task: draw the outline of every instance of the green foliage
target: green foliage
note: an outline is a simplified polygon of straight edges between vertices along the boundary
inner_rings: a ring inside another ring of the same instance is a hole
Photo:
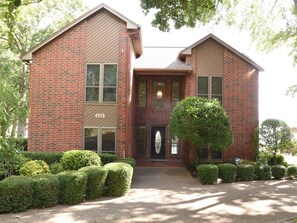
[[[173,22],[176,29],[178,29],[184,26],[194,28],[197,22],[205,24],[211,21],[216,16],[218,9],[222,10],[224,8],[226,11],[230,6],[230,0],[220,1],[214,1],[210,0],[202,1],[193,0],[181,1],[182,0],[177,1],[163,0],[162,1],[156,0],[141,0],[141,6],[145,14],[147,14],[152,10],[158,10],[154,13],[155,17],[151,24],[156,27],[162,31],[169,31],[171,22]]]
[[[88,166],[96,165],[99,166],[101,165],[101,161],[99,155],[96,153],[91,151],[85,150],[73,150],[65,152],[60,161],[60,162],[65,170],[77,170],[83,167]]]
[[[293,136],[291,130],[285,122],[280,120],[274,119],[267,119],[261,123],[259,131],[260,141],[260,145],[268,152],[273,155],[274,160],[275,158],[277,153],[280,152],[284,151],[289,146],[291,146]],[[276,164],[275,162],[272,164]]]
[[[26,138],[0,138],[0,144],[2,141],[6,141],[10,144],[16,145],[15,146],[16,148],[21,151],[26,151],[27,149],[28,139]]]
[[[64,171],[64,170],[61,164],[59,163],[54,163],[49,166],[50,171],[52,174],[56,174]]]
[[[293,165],[292,166],[288,166],[287,169],[287,176],[291,178],[293,178],[297,176],[297,166]]]
[[[235,181],[236,173],[236,166],[233,164],[226,163],[224,164],[219,164],[218,167],[219,170],[218,174],[219,178],[221,178],[223,183],[231,183]]]
[[[86,8],[83,0],[41,0],[16,0],[1,0],[0,7],[0,69],[1,73],[0,82],[0,134],[4,139],[10,126],[12,126],[11,136],[15,135],[16,129],[18,137],[21,137],[25,126],[27,125],[26,121],[28,113],[28,101],[29,71],[21,62],[19,57],[35,45],[40,42],[71,21],[80,14],[86,10]],[[21,2],[21,7],[16,7],[12,2]],[[40,1],[40,4],[29,4],[27,3]],[[16,127],[18,123],[18,128]]]
[[[133,158],[123,158],[118,160],[117,160],[114,162],[126,163],[130,165],[132,165],[130,166],[134,169],[132,170],[135,170],[136,164],[136,160]]]
[[[33,207],[40,208],[42,208],[54,206],[58,203],[59,197],[59,181],[57,176],[56,175],[48,174],[41,174],[33,177],[32,178],[34,182],[34,187],[33,185],[34,190],[33,203]]]
[[[273,164],[279,165],[283,165],[285,163],[285,159],[283,155],[281,154],[276,154],[275,158],[271,153],[269,156],[268,164],[271,165],[275,165]]]
[[[271,178],[272,173],[271,172],[271,166],[266,164],[267,165],[260,165],[256,167],[256,175],[259,181],[260,180],[270,180]]]
[[[89,200],[95,199],[101,196],[103,192],[103,190],[107,176],[108,172],[105,168],[97,166],[87,166],[89,167],[84,167],[78,170],[81,171],[82,171],[86,173],[88,177],[87,184],[86,195],[86,199]]]
[[[80,203],[85,200],[84,199],[86,193],[87,183],[87,174],[82,171],[65,171],[58,174],[57,174],[59,181],[60,185],[59,202],[59,203],[64,204],[76,204]]]
[[[236,172],[238,180],[243,181],[252,181],[254,176],[254,167],[252,165],[246,164],[239,164],[237,167],[237,172]]]
[[[44,173],[50,173],[49,167],[48,166],[44,161],[40,160],[31,160],[33,161],[29,161],[23,165],[20,169],[20,175],[29,176],[35,176]]]
[[[197,161],[193,160],[188,162],[187,161],[186,166],[187,170],[192,171],[197,171],[197,165],[198,165]]]
[[[107,179],[106,180],[106,184],[105,184],[107,188],[106,195],[108,196],[115,197],[124,196],[128,191],[131,185],[133,174],[133,169],[130,164],[122,163],[109,163],[104,166],[108,171]]]
[[[217,183],[218,175],[218,166],[217,166],[213,164],[202,164],[197,166],[197,171],[198,177],[200,181],[203,185],[208,184],[210,185],[215,184]]]
[[[170,118],[170,133],[172,137],[176,137],[180,139],[188,140],[195,146],[211,144],[211,150],[222,150],[228,147],[233,143],[233,139],[230,125],[228,119],[227,115],[223,108],[218,100],[208,100],[204,98],[196,97],[188,97],[179,103],[178,103],[172,112]]]
[[[99,153],[100,158],[103,165],[107,165],[105,164],[113,162],[117,160],[117,158],[115,154],[103,153]]]
[[[13,174],[18,173],[19,169],[27,160],[22,155],[20,149],[16,145],[16,144],[8,140],[4,139],[3,138],[0,142],[0,174],[1,176],[1,171],[4,176],[4,177],[8,177],[12,175]]]
[[[0,213],[9,212],[21,212],[26,210],[32,205],[33,197],[33,181],[32,179],[28,177],[18,176],[13,176],[1,181],[0,182]]]
[[[54,163],[60,162],[61,159],[64,153],[62,152],[24,152],[23,155],[29,159],[32,160],[42,160],[48,164],[49,165],[53,164]]]
[[[285,166],[281,165],[275,165],[271,167],[272,175],[274,178],[275,179],[280,179],[284,178],[286,174],[286,170]]]

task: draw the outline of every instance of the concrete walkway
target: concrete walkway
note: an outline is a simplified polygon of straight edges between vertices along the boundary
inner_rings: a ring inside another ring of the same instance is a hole
[[[186,169],[182,168],[150,168],[138,167],[136,173],[131,190],[125,197],[117,198],[105,198],[73,206],[63,206],[61,205],[45,209],[32,209],[22,213],[0,215],[0,222],[7,223],[17,222],[30,223],[34,222],[43,223],[68,223],[72,222],[81,223],[110,222],[122,223],[137,222],[173,222],[180,223],[187,222],[191,223],[200,222],[213,222],[217,223],[236,222],[242,223],[246,222],[250,223],[293,222],[292,219],[297,218],[297,181],[293,180],[283,181],[268,181],[238,182],[230,184],[222,184],[210,186],[204,186],[190,176]]]

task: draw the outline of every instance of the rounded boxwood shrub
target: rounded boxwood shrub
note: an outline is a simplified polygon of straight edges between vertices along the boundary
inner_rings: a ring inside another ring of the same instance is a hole
[[[81,168],[86,166],[90,166],[94,165],[99,166],[101,165],[101,161],[99,155],[96,153],[92,151],[84,150],[72,150],[64,153],[64,154],[62,157],[60,162],[62,166],[65,170],[77,170]]]
[[[87,181],[86,198],[87,200],[95,199],[101,196],[103,192],[103,190],[105,183],[107,175],[107,169],[97,166],[87,166],[89,167],[84,167],[78,170],[81,171],[82,171],[86,173],[88,177]]]
[[[251,181],[253,180],[254,172],[254,167],[252,165],[248,164],[239,164],[237,167],[237,172],[236,172],[238,180],[243,181]]]
[[[113,162],[117,160],[117,158],[115,154],[103,153],[99,153],[99,156],[103,165],[107,165],[105,164]]]
[[[297,176],[297,166],[295,166],[291,165],[293,166],[288,166],[287,169],[287,176],[291,178],[293,178]]]
[[[236,173],[236,166],[234,164],[226,163],[224,164],[219,164],[218,167],[219,171],[218,175],[221,179],[223,183],[231,183],[235,181]]]
[[[256,171],[256,173],[258,180],[271,180],[271,166],[267,165],[259,165],[261,166],[257,166]]]
[[[45,161],[48,165],[50,165],[57,162],[60,162],[61,157],[63,156],[63,152],[29,152],[27,151],[22,153],[25,157],[31,160],[41,160]]]
[[[57,176],[52,174],[42,174],[31,177],[33,178],[34,183],[33,190],[34,188],[33,202],[33,206],[37,208],[42,208],[54,206],[58,203],[59,195],[59,181]]]
[[[46,173],[50,173],[49,167],[48,166],[44,161],[40,160],[31,160],[33,161],[26,162],[20,169],[20,175],[29,176],[35,176],[39,174]]]
[[[59,203],[64,204],[76,204],[80,203],[85,200],[84,199],[86,193],[87,181],[87,174],[81,171],[65,171],[58,174],[57,175],[59,180],[60,188],[59,199]]]
[[[59,163],[54,163],[49,166],[50,171],[52,174],[56,174],[64,171],[64,170],[61,164]]]
[[[134,170],[135,170],[136,164],[136,160],[133,158],[123,158],[115,161],[116,162],[126,163],[130,165],[131,165]]]
[[[109,163],[104,166],[105,169],[107,169],[108,173],[105,184],[107,188],[106,195],[108,196],[115,197],[124,196],[127,192],[129,189],[131,185],[133,174],[133,169],[130,164],[122,163]]]
[[[272,175],[274,178],[275,179],[280,179],[284,178],[286,173],[286,169],[285,166],[281,165],[275,165],[271,167]]]
[[[217,166],[213,164],[202,164],[197,166],[197,171],[198,177],[201,183],[205,185],[206,184],[211,184],[209,185],[215,184],[217,183],[218,175],[218,166]]]
[[[13,176],[1,181],[0,182],[0,213],[11,212],[21,212],[26,210],[32,205],[33,199],[33,181],[30,177],[22,176]]]

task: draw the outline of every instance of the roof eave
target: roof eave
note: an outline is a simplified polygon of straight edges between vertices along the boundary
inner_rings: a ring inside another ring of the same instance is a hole
[[[24,61],[32,61],[33,57],[33,53],[54,39],[74,26],[103,8],[115,15],[127,23],[127,29],[133,30],[137,30],[141,27],[140,26],[117,11],[113,9],[106,5],[107,4],[101,3],[103,4],[100,4],[96,7],[90,10],[63,28],[59,30],[48,38],[35,46],[25,53],[20,56],[21,60]]]
[[[263,68],[248,57],[241,53],[237,50],[214,35],[212,34],[208,34],[208,35],[199,40],[193,44],[186,48],[179,54],[179,58],[183,58],[187,55],[191,55],[192,53],[192,49],[205,41],[211,38],[218,42],[237,55],[246,61],[259,71],[263,72],[264,70],[264,68]]]

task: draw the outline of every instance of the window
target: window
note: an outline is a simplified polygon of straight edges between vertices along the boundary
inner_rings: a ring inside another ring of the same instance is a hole
[[[173,109],[180,100],[180,82],[172,82],[172,93],[171,91],[172,95],[172,107]]]
[[[222,104],[223,98],[222,96],[223,92],[223,88],[222,77],[212,76],[198,76],[198,87],[197,92],[199,97],[202,97],[210,99],[215,98],[217,98]]]
[[[179,140],[177,138],[173,138],[172,140],[171,138],[171,154],[174,155],[178,155],[179,153]]]
[[[153,108],[165,108],[165,97],[166,99],[165,90],[165,81],[154,81],[153,84]]]
[[[84,131],[84,149],[86,150],[90,150],[96,152],[100,152],[115,153],[116,149],[116,129],[114,128],[85,128]]]
[[[216,160],[221,161],[223,159],[223,155],[222,151],[210,151],[210,146],[208,145],[204,145],[206,146],[200,146],[198,149],[198,159],[202,161]]]
[[[117,64],[87,64],[86,79],[86,101],[89,102],[116,102],[117,90]]]
[[[140,156],[145,156],[146,154],[146,127],[144,126],[138,126],[137,131],[137,146],[136,151],[137,149],[137,155]]]
[[[138,83],[138,107],[141,108],[145,108],[146,106],[146,81],[141,81],[139,82]]]

